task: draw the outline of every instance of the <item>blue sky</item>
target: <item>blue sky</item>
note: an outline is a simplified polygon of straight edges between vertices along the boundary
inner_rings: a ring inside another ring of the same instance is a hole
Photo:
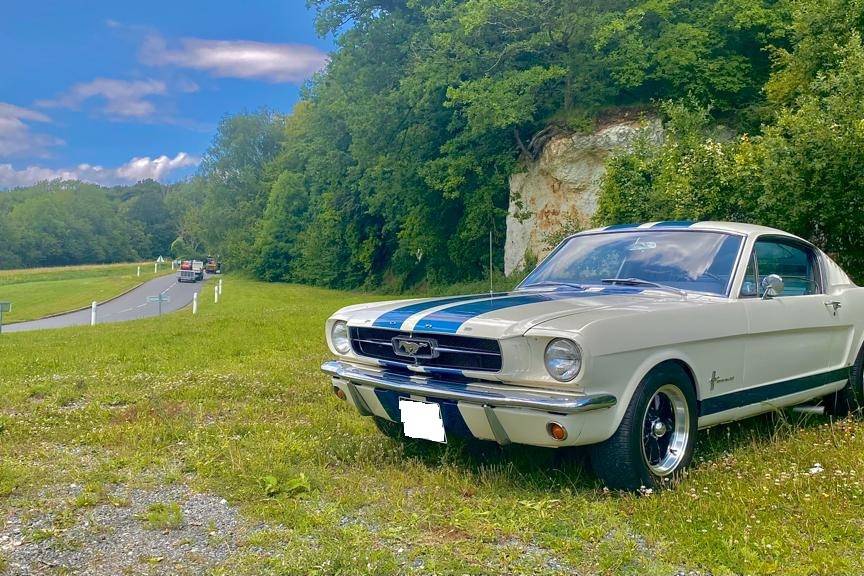
[[[304,0],[233,2],[175,0],[146,2],[5,0],[0,27],[0,52],[5,58],[0,70],[0,189],[32,183],[42,179],[75,177],[105,184],[126,184],[148,177],[170,182],[191,174],[209,144],[221,116],[266,107],[288,113],[297,100],[301,84],[324,65],[331,42],[314,34],[313,14],[306,9]]]

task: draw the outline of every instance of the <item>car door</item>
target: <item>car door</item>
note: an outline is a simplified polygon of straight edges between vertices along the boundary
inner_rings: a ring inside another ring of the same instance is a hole
[[[829,303],[835,299],[826,295],[817,253],[810,245],[791,238],[767,236],[759,238],[754,244],[740,296],[745,307],[748,323],[748,332],[744,371],[745,387],[778,384],[771,388],[772,394],[755,395],[754,399],[764,400],[798,391],[809,384],[801,378],[827,371],[831,357],[831,351],[843,329],[840,315]],[[780,275],[784,282],[783,292],[773,297],[764,297],[762,282],[765,277],[772,274]]]

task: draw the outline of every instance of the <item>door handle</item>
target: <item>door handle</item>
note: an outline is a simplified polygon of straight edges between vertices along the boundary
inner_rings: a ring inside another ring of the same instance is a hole
[[[842,307],[842,305],[840,301],[830,301],[824,302],[824,305],[828,308],[830,308],[834,316],[838,315],[837,314],[838,309]]]

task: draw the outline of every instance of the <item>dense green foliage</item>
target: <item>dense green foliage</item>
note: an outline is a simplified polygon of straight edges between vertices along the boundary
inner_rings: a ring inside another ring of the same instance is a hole
[[[168,253],[171,242],[176,238],[176,212],[169,209],[171,189],[153,181],[146,181],[130,187],[107,188],[75,181],[41,183],[32,187],[0,193],[0,268],[56,266],[84,263],[126,262]]]
[[[297,108],[285,120],[267,113],[238,116],[224,120],[200,178],[188,185],[204,193],[206,224],[198,208],[189,220],[187,242],[198,242],[263,278],[344,287],[387,285],[396,289],[422,282],[441,283],[482,278],[488,267],[488,236],[492,231],[496,262],[502,261],[509,178],[520,157],[534,156],[555,131],[591,128],[594,117],[611,109],[650,107],[653,99],[693,96],[714,105],[718,113],[746,124],[759,117],[764,104],[761,89],[770,71],[769,41],[783,46],[788,11],[773,0],[737,0],[727,3],[656,1],[474,0],[454,1],[312,0],[321,34],[335,34],[337,48],[327,69],[311,82]],[[272,146],[278,129],[281,148]],[[258,130],[259,138],[250,137],[246,130]]]
[[[860,280],[864,274],[864,220],[861,209],[864,202],[864,53],[860,32],[864,23],[864,7],[858,2],[833,2],[817,8],[815,4],[803,4],[796,14],[795,28],[798,39],[792,52],[784,52],[779,58],[782,66],[768,84],[768,92],[776,106],[775,116],[757,136],[744,135],[725,141],[712,136],[708,113],[694,105],[667,104],[664,109],[668,116],[669,138],[660,146],[639,145],[632,153],[616,156],[610,163],[596,223],[643,221],[668,218],[737,220],[760,223],[784,229],[809,239],[831,254]]]

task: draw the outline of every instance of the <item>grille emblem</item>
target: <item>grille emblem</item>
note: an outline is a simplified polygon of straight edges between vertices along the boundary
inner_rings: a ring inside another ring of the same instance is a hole
[[[432,359],[438,356],[437,344],[435,340],[426,338],[393,337],[392,342],[393,348],[396,355],[418,359]]]

